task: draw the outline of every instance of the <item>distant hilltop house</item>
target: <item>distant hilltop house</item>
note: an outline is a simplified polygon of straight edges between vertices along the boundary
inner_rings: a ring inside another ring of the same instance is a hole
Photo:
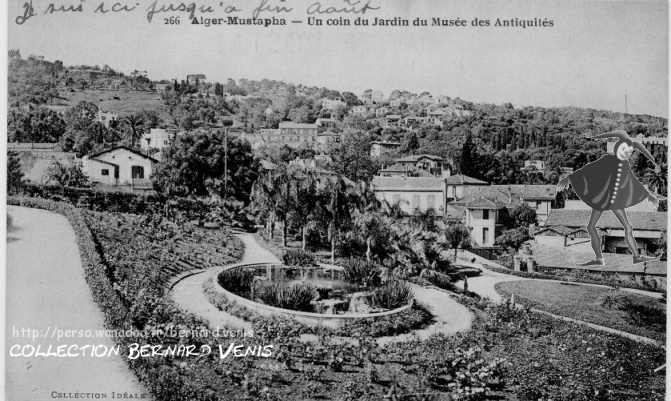
[[[384,95],[382,91],[376,90],[369,90],[364,92],[361,98],[364,104],[371,105],[376,104],[380,104],[384,102]]]
[[[288,121],[283,121],[279,123],[279,135],[316,135],[318,127],[317,124],[299,123]]]
[[[353,116],[360,117],[366,117],[369,113],[369,107],[365,105],[354,105],[356,106],[352,106],[349,113]]]
[[[341,138],[340,134],[328,131],[320,133],[318,124],[298,123],[288,121],[284,121],[279,123],[278,129],[262,129],[253,134],[246,134],[241,136],[249,141],[255,150],[262,145],[273,146],[279,146],[286,145],[293,148],[306,147],[322,152],[327,151],[331,144],[340,142]]]
[[[14,152],[18,155],[24,179],[28,182],[34,184],[48,184],[48,170],[56,161],[70,167],[79,161],[74,152],[62,152],[57,143],[23,143],[11,142],[7,144],[8,151]]]
[[[206,76],[203,74],[188,74],[186,79],[187,83],[188,84],[194,86],[199,86],[199,84],[204,82],[206,80]]]
[[[397,114],[389,114],[391,115],[387,115],[383,118],[383,122],[382,126],[385,128],[392,128],[399,127],[401,123],[402,117],[401,115]]]
[[[524,169],[531,170],[541,171],[541,172],[545,170],[546,166],[545,162],[541,160],[525,160],[524,163]]]
[[[337,123],[335,119],[331,118],[317,118],[315,122],[315,126],[316,124],[318,128],[336,128]]]
[[[145,132],[140,139],[140,146],[143,151],[147,153],[157,152],[155,155],[156,159],[161,160],[166,149],[169,148],[179,133],[177,129],[157,128],[151,128],[149,132]]]
[[[407,156],[395,159],[393,164],[379,171],[379,176],[395,176],[416,177],[421,176],[448,177],[451,173],[451,163],[438,156],[425,154]]]
[[[118,146],[113,148],[82,157],[82,169],[92,183],[97,183],[112,186],[126,186],[147,188],[151,188],[151,183],[150,179],[157,160],[151,157],[130,148],[123,146]]]
[[[112,112],[99,110],[96,114],[95,120],[103,125],[107,128],[113,127],[118,123],[119,119],[119,114]]]
[[[167,91],[172,85],[172,83],[166,81],[162,81],[154,84],[154,88],[157,93],[163,93]]]
[[[371,148],[370,153],[371,157],[381,157],[393,153],[398,150],[401,146],[401,142],[387,141],[372,141],[371,144]]]
[[[321,99],[321,105],[324,109],[332,111],[337,109],[346,107],[346,103],[341,100],[337,99],[331,99],[323,98],[325,99]]]
[[[662,137],[646,137],[640,134],[632,138],[632,141],[642,143],[650,152],[654,154],[660,151],[666,151],[668,144],[668,140],[666,136]],[[607,152],[611,153],[614,151],[614,147],[617,141],[612,139],[606,142],[606,148]]]

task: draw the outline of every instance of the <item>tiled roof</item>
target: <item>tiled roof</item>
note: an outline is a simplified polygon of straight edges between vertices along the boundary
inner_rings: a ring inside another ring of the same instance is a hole
[[[375,176],[372,181],[372,186],[374,190],[397,190],[404,191],[402,190],[429,191],[442,191],[443,187],[443,179],[436,177],[387,177]]]
[[[486,182],[472,177],[460,174],[456,174],[458,175],[453,175],[446,178],[446,185],[463,185],[467,184],[474,185],[490,185]]]
[[[464,205],[469,209],[499,209],[505,207],[505,204],[502,202],[490,199],[483,197],[479,197],[470,200]]]
[[[462,206],[458,205],[447,205],[445,208],[444,217],[449,219],[453,219],[464,220],[466,215],[466,208]]]
[[[399,162],[416,162],[421,159],[423,158],[427,158],[433,160],[439,161],[443,161],[443,158],[435,155],[425,154],[420,154],[418,155],[412,155],[399,158],[394,161]]]
[[[382,172],[405,172],[409,170],[408,166],[397,163],[395,163],[379,171]]]
[[[591,211],[587,210],[552,209],[546,221],[545,226],[550,226],[585,227],[588,223]],[[662,231],[666,230],[667,224],[667,212],[643,212],[631,211],[627,213],[628,219],[634,229],[641,230]],[[621,229],[622,225],[616,217],[611,211],[605,211],[597,223],[597,227],[609,229]]]
[[[13,151],[25,151],[32,150],[51,151],[55,151],[59,149],[58,143],[29,143],[11,142],[7,143],[8,150]]]
[[[541,200],[550,201],[555,199],[555,185],[483,185],[479,186],[464,186],[463,197],[454,202],[461,204],[470,204],[480,199],[487,199],[493,203],[497,204],[501,207],[508,207],[517,205],[524,201]]]
[[[154,158],[131,148],[126,146],[116,146],[111,148],[89,155],[89,159],[93,159],[103,154],[119,149],[123,149],[129,152],[133,153],[142,157],[150,160],[154,162],[159,162]]]
[[[399,142],[385,141],[372,141],[371,144],[376,144],[384,146],[401,146],[401,143]]]
[[[297,123],[290,121],[283,121],[279,123],[279,128],[286,128],[290,129],[303,128],[315,129],[317,128],[316,124],[302,123]]]

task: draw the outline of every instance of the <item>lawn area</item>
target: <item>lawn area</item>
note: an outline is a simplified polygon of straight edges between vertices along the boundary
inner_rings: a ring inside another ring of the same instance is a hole
[[[553,313],[659,340],[665,340],[666,305],[662,302],[647,296],[629,293],[624,291],[606,288],[545,281],[526,280],[500,283],[496,285],[497,291],[507,297],[514,293],[517,301]]]
[[[76,90],[72,92],[64,90],[60,91],[60,95],[68,100],[62,100],[51,106],[49,108],[59,111],[64,111],[82,101],[95,103],[102,110],[118,113],[121,117],[130,114],[143,110],[156,110],[160,117],[167,121],[169,117],[167,110],[159,94],[154,92],[129,90],[125,89],[119,90],[108,90],[88,89],[86,90]]]

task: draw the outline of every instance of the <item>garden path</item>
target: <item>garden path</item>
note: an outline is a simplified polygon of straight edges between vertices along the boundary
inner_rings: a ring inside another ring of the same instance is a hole
[[[439,289],[411,284],[417,301],[429,309],[436,318],[434,323],[423,329],[416,330],[408,334],[378,338],[378,342],[382,344],[397,341],[402,341],[414,337],[424,339],[431,335],[440,333],[448,335],[469,329],[473,319],[472,313],[464,306],[460,304],[447,293]],[[182,308],[207,320],[211,328],[224,328],[251,329],[251,324],[239,318],[219,310],[209,302],[203,291],[203,283],[216,274],[219,269],[212,269],[202,272],[195,272],[174,283],[171,292],[172,299]],[[241,263],[281,263],[279,259],[256,241],[253,234],[241,233],[237,237],[243,242],[245,251]],[[302,339],[308,341],[315,340],[315,336],[304,335]]]
[[[530,280],[530,278],[501,273],[486,269],[490,265],[501,269],[505,269],[505,267],[467,251],[460,250],[458,254],[458,258],[469,262],[474,259],[474,263],[480,266],[483,269],[481,275],[467,279],[469,291],[475,292],[482,297],[488,298],[494,302],[499,303],[505,301],[496,290],[495,285],[501,282]],[[663,294],[656,292],[627,288],[620,288],[620,290],[636,294],[649,296],[655,298],[661,298]],[[574,282],[574,284],[585,286],[600,287],[608,287],[603,285],[587,283],[582,283]],[[532,279],[534,280],[554,282],[566,282],[566,281],[546,279]],[[464,286],[463,279],[455,283],[458,287],[463,289]]]
[[[89,287],[86,282],[74,231],[65,217],[48,211],[14,206],[9,206],[7,212],[12,220],[12,227],[8,228],[7,251],[6,341],[8,346],[29,344],[42,346],[43,352],[47,346],[97,344],[113,347],[112,339],[105,336],[85,338],[67,338],[59,340],[49,335],[35,340],[19,335],[21,328],[39,330],[41,335],[60,329],[100,330],[104,328],[104,315],[93,301]],[[106,393],[106,398],[112,398],[112,392],[121,393],[148,394],[121,358],[117,356],[96,358],[88,357],[61,358],[40,356],[28,358],[22,357],[6,357],[6,397],[10,400],[44,400],[64,397],[54,397],[54,393]]]

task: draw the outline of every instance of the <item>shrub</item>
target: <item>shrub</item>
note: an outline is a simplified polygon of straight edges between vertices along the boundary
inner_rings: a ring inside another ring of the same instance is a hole
[[[300,249],[291,249],[286,252],[283,256],[283,263],[288,266],[292,266],[307,267],[316,266],[316,258],[311,252]]]
[[[394,309],[408,304],[413,298],[413,294],[411,289],[407,283],[398,280],[394,280],[375,290],[372,295],[372,302],[373,306],[388,309]]]
[[[287,285],[283,283],[269,283],[259,287],[256,293],[258,297],[266,304],[272,306],[287,309],[310,312],[313,311],[313,306],[311,303],[315,295],[315,290],[312,285],[304,283],[296,283],[291,285]]]
[[[363,259],[355,258],[350,258],[345,260],[342,267],[344,268],[344,277],[347,282],[365,287],[372,287],[379,286],[381,282],[381,267],[375,263]]]
[[[648,326],[657,326],[661,332],[663,331],[666,320],[666,311],[655,305],[652,306],[635,302],[625,297],[618,307],[621,310],[629,314],[630,317],[636,324]]]
[[[253,272],[240,268],[233,268],[222,271],[218,276],[217,281],[222,287],[234,293],[242,296],[246,296],[249,294],[254,276]]]

